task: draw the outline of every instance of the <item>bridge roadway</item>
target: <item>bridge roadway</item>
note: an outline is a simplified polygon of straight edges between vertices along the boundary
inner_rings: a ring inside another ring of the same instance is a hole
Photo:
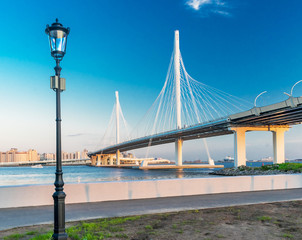
[[[265,126],[269,128],[269,126],[284,126],[300,124],[302,121],[302,97],[289,97],[287,100],[262,107],[255,107],[247,111],[231,115],[224,119],[222,119],[212,122],[186,127],[179,129],[135,139],[110,146],[88,154],[90,157],[99,154],[115,154],[117,150],[122,152],[140,148],[174,142],[180,138],[184,141],[189,140],[231,134],[235,133],[230,129],[233,127],[261,126]]]

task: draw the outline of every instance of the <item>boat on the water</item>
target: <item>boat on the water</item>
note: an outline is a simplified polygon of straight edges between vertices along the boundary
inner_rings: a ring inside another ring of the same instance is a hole
[[[35,165],[31,166],[31,168],[42,168],[44,167],[40,164]]]
[[[226,156],[223,161],[226,162],[234,162],[234,158],[230,157],[231,156]]]

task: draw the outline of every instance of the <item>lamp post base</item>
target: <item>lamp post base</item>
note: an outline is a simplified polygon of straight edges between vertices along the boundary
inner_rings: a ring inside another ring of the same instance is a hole
[[[52,236],[54,240],[67,240],[68,235],[66,234],[65,229],[65,200],[66,194],[62,191],[57,191],[53,194],[54,204],[54,232],[53,236]]]
[[[57,233],[59,234],[54,234],[52,235],[52,239],[57,240],[67,240],[68,236],[66,233],[60,233],[62,234]]]

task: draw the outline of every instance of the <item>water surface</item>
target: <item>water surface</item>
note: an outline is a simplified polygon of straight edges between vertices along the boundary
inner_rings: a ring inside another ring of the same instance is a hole
[[[87,166],[63,166],[63,176],[65,184],[72,183],[85,183],[90,182],[113,181],[156,179],[190,178],[213,177],[218,177],[207,174],[212,171],[214,169],[193,169],[175,170],[171,169],[165,170],[142,170],[136,169],[114,168],[91,167]],[[34,185],[35,184],[53,184],[55,179],[55,166],[44,166],[43,168],[21,167],[0,167],[0,186]],[[261,166],[263,162],[256,162],[252,163],[248,162],[247,166]],[[226,167],[231,167],[235,165],[231,162],[224,163],[216,163],[218,164],[222,164]],[[271,164],[273,163],[266,162],[263,164]]]

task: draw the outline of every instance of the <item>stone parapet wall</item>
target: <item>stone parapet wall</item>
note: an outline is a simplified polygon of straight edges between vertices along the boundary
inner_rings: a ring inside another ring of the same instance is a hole
[[[109,201],[152,198],[209,194],[226,193],[251,191],[274,190],[287,189],[302,188],[302,174],[294,174],[290,175],[246,176],[203,178],[179,179],[130,181],[87,183],[67,184],[64,191],[67,195],[65,204]],[[24,207],[31,206],[53,205],[52,195],[54,191],[54,185],[32,185],[29,186],[0,187],[0,208]]]

